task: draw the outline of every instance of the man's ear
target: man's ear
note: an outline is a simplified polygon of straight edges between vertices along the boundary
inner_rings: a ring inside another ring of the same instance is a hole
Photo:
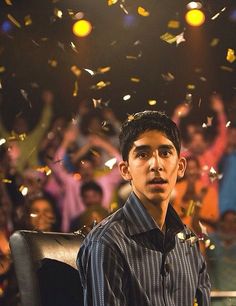
[[[118,166],[122,177],[123,177],[124,180],[129,181],[132,179],[132,178],[129,171],[129,166],[127,161],[121,161]]]
[[[187,163],[186,159],[184,157],[180,157],[179,161],[178,172],[178,177],[179,179],[183,177],[186,169]]]

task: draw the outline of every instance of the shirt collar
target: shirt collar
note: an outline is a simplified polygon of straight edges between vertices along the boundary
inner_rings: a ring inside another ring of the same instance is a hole
[[[155,222],[134,192],[132,192],[123,207],[123,210],[127,223],[128,230],[131,236],[147,232],[154,229],[158,229],[158,228]],[[169,204],[166,217],[167,227],[172,229],[174,234],[183,230],[184,226],[182,222],[177,214],[171,205]]]

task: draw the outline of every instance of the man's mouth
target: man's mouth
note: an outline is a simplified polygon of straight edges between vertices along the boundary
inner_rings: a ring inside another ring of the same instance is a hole
[[[154,178],[148,182],[148,184],[155,185],[162,185],[167,183],[167,180],[166,180],[162,178]]]

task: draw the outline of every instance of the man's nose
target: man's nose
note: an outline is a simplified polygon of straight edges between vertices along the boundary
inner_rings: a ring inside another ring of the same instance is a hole
[[[163,168],[162,164],[162,160],[159,155],[158,151],[154,151],[150,159],[150,167],[151,171],[157,172],[155,171],[161,171]]]

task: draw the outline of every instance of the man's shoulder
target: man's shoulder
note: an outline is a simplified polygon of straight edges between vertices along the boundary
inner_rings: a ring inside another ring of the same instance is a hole
[[[125,220],[123,212],[122,208],[110,215],[104,219],[96,226],[92,230],[86,237],[84,241],[84,244],[99,243],[109,244],[109,245],[116,241],[120,236],[124,235],[125,231]]]

